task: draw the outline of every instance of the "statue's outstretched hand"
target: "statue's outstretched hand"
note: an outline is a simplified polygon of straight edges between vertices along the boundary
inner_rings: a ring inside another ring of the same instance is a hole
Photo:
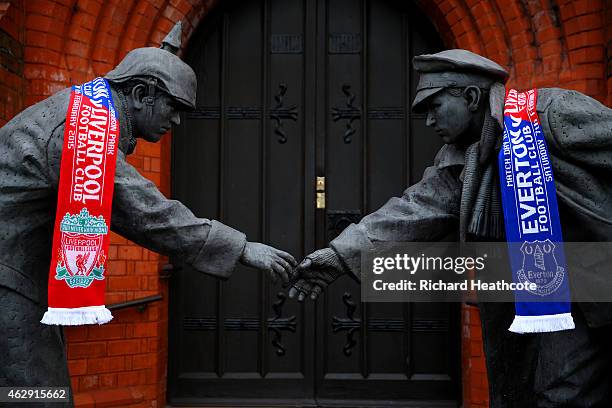
[[[325,288],[339,277],[345,273],[343,266],[339,258],[331,248],[324,248],[316,251],[309,255],[298,265],[292,278],[293,285],[289,292],[289,297],[294,298],[297,294],[297,300],[301,302],[308,296],[315,301]]]
[[[247,242],[243,251],[240,261],[245,265],[250,266],[268,272],[273,282],[276,283],[280,277],[284,285],[289,285],[289,277],[293,272],[294,267],[297,263],[293,257],[288,253],[270,246],[261,243]]]

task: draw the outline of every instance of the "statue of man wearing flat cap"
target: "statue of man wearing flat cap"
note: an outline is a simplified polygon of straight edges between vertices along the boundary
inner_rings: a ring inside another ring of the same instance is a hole
[[[316,299],[328,285],[345,273],[360,282],[360,254],[377,242],[437,241],[455,230],[462,241],[506,241],[497,160],[503,141],[506,70],[495,62],[468,51],[456,49],[414,57],[414,67],[421,74],[412,110],[426,113],[426,124],[434,129],[445,143],[420,181],[356,224],[350,224],[330,245],[307,256],[298,267],[290,293],[291,297]],[[612,304],[580,303],[571,308],[576,329],[534,334],[518,334],[508,331],[515,313],[513,303],[480,303],[480,307],[492,407],[569,407],[612,406]],[[537,113],[551,160],[557,196],[560,223],[564,241],[612,241],[612,110],[593,99],[576,91],[553,88],[537,89]]]
[[[42,324],[41,319],[47,308],[47,289],[52,249],[52,240],[60,174],[60,166],[68,106],[71,102],[71,89],[66,89],[26,109],[0,129],[0,322],[0,386],[70,386],[62,327]],[[115,232],[144,247],[163,254],[178,256],[199,271],[223,279],[229,278],[237,262],[270,273],[275,281],[279,276],[286,281],[295,262],[291,255],[266,245],[247,241],[244,234],[217,221],[197,217],[180,202],[168,199],[148,180],[126,161],[126,156],[133,152],[139,137],[155,143],[175,125],[179,124],[179,112],[194,108],[196,96],[196,76],[192,69],[172,52],[180,48],[180,23],[164,40],[162,48],[138,48],[128,53],[118,66],[105,76],[119,125],[118,130],[111,227]],[[82,257],[79,272],[87,262]]]

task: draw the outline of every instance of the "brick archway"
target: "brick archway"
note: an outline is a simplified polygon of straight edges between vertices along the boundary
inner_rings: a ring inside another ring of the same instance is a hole
[[[509,68],[511,75],[509,85],[523,89],[534,87],[559,86],[578,90],[603,101],[610,92],[607,90],[605,61],[606,21],[605,4],[603,0],[587,1],[549,0],[519,1],[487,0],[483,1],[467,0],[418,0],[419,4],[430,16],[449,47],[465,48],[483,55]]]
[[[604,1],[535,0],[530,2],[497,0],[417,0],[421,7],[431,18],[448,46],[468,49],[488,57],[509,68],[511,72],[511,85],[523,88],[538,86],[563,86],[579,90],[601,99],[608,96],[604,62],[605,46]],[[183,20],[185,24],[184,40],[188,38],[207,12],[217,4],[218,0],[110,0],[106,2],[91,0],[41,0],[25,2],[25,33],[24,50],[27,105],[72,83],[81,82],[92,76],[106,73],[132,48],[158,44],[176,21]],[[9,2],[0,2],[0,12],[5,13]]]
[[[68,0],[64,1],[43,0],[25,2],[25,30],[24,55],[26,63],[24,75],[28,82],[25,92],[27,96],[27,104],[37,101],[73,83],[80,83],[94,76],[106,73],[131,49],[144,46],[157,46],[176,21],[183,20],[185,27],[185,38],[187,38],[202,18],[216,1],[160,0],[111,0],[103,2],[92,0]]]

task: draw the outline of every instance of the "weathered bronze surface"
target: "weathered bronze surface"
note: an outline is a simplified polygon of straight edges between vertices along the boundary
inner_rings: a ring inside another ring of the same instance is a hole
[[[348,227],[327,248],[308,255],[297,269],[290,295],[301,301],[307,297],[314,299],[339,276],[347,274],[360,281],[360,252],[379,241],[428,241],[440,239],[452,231],[458,231],[462,240],[504,240],[495,158],[501,144],[502,110],[507,72],[494,62],[464,50],[450,50],[435,54],[415,57],[414,64],[421,76],[412,110],[426,112],[428,126],[433,128],[445,143],[431,167],[426,170],[421,181],[407,189],[401,197],[391,199],[381,208]],[[582,304],[575,305],[573,314],[578,323],[575,330],[533,335],[518,335],[507,331],[515,311],[511,304],[481,304],[484,344],[489,378],[492,407],[563,406],[610,405],[611,363],[609,348],[612,311],[610,304]],[[538,90],[537,110],[551,156],[565,241],[611,241],[612,235],[612,110],[592,98],[575,91],[553,88]]]
[[[4,333],[0,340],[0,386],[70,386],[62,328],[43,325],[40,320],[47,306],[47,285],[65,119],[71,89],[65,89],[25,110],[6,124],[0,131],[0,297],[2,307],[0,330]],[[164,41],[164,48],[141,48],[131,51],[115,69],[107,74],[120,124],[120,138],[116,169],[112,216],[112,229],[132,241],[162,254],[178,256],[198,271],[223,279],[230,278],[237,261],[268,273],[275,279],[280,276],[285,282],[295,262],[291,255],[266,245],[247,241],[244,234],[217,221],[197,217],[179,201],[167,199],[155,186],[126,161],[126,155],[133,151],[138,137],[155,143],[174,126],[180,123],[179,111],[195,107],[196,78],[192,69],[169,50],[180,48],[180,25]]]

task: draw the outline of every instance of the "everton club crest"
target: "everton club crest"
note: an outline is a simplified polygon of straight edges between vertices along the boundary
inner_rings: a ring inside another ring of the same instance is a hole
[[[537,285],[537,290],[528,292],[541,296],[546,296],[556,291],[561,285],[564,279],[565,269],[558,265],[555,255],[556,245],[549,239],[542,241],[538,240],[530,242],[528,241],[523,243],[520,249],[523,254],[523,264],[517,275],[520,282],[527,284],[534,283]]]
[[[65,280],[70,288],[80,287],[85,288],[89,287],[94,280],[104,280],[104,265],[106,257],[102,248],[104,235],[108,234],[108,228],[102,215],[95,217],[90,215],[87,209],[83,208],[79,214],[73,215],[66,213],[60,224],[61,238],[61,246],[59,250],[55,280]]]

